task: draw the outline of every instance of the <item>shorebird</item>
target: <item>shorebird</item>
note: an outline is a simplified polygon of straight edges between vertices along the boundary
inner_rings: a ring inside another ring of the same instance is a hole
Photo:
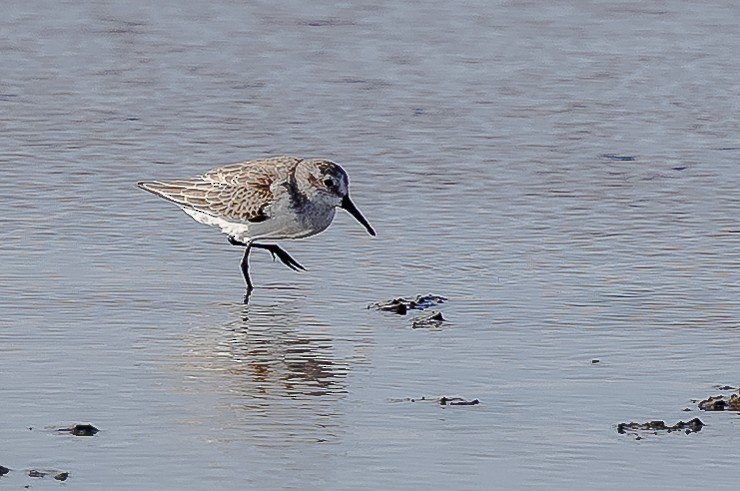
[[[229,244],[246,247],[241,263],[241,268],[246,284],[246,301],[254,288],[249,273],[249,256],[252,249],[265,249],[287,266],[296,271],[306,269],[277,244],[264,244],[261,240],[300,239],[320,233],[331,224],[337,207],[345,209],[374,237],[375,231],[350,199],[348,175],[340,165],[325,159],[306,159],[282,156],[260,160],[248,161],[212,169],[195,178],[165,181],[144,181],[137,183],[138,187],[176,204],[187,214],[200,223],[219,228],[228,238]]]

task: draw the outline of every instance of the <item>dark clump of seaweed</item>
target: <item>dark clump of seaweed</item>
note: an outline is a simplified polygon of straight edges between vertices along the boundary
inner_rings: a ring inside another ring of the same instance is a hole
[[[76,436],[92,436],[99,432],[99,429],[94,426],[90,424],[76,424],[66,428],[60,428],[56,431],[62,432],[66,432]]]
[[[417,295],[414,299],[409,299],[401,297],[372,304],[367,308],[373,308],[377,310],[392,312],[401,315],[406,315],[409,310],[423,310],[446,302],[448,298],[438,295],[428,294],[426,295]]]
[[[656,435],[662,433],[670,433],[679,431],[683,431],[686,435],[695,432],[699,432],[705,425],[699,418],[695,418],[687,422],[680,421],[669,427],[663,420],[656,420],[643,423],[629,422],[631,423],[619,423],[617,426],[617,432],[621,434],[629,434],[636,435],[637,439],[641,439],[641,433],[651,433]]]
[[[720,395],[708,397],[708,398],[699,402],[698,406],[700,410],[709,411],[740,411],[740,395],[736,393],[729,396]]]
[[[431,313],[419,316],[412,320],[412,328],[433,328],[440,327],[444,321],[446,321],[441,312],[436,311],[432,311]]]

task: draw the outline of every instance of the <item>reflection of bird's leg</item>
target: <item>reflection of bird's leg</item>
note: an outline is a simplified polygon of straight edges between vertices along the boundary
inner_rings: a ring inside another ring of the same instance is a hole
[[[268,250],[272,254],[273,260],[277,257],[285,265],[295,271],[304,270],[306,269],[299,263],[283,249],[277,245],[273,244],[260,244],[254,243],[250,246],[257,248]]]

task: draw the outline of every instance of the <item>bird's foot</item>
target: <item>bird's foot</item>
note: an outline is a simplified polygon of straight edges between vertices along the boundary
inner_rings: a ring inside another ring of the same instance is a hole
[[[240,241],[233,236],[229,234],[228,238],[228,242],[232,245],[237,246],[241,246],[246,247],[248,244],[245,243]]]
[[[268,250],[272,256],[274,261],[276,257],[281,260],[282,263],[295,271],[305,271],[305,268],[299,263],[288,253],[283,249],[277,245],[273,244],[257,244],[253,243],[252,247]]]

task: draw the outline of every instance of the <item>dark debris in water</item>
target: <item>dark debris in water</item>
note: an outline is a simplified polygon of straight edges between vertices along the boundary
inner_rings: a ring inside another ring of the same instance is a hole
[[[99,432],[99,429],[94,426],[90,424],[76,424],[66,428],[60,428],[56,431],[62,432],[66,432],[76,436],[92,436]]]
[[[714,388],[718,390],[722,390],[726,391],[733,390],[739,390],[737,389],[739,388],[728,385],[715,385]]]
[[[650,433],[655,434],[682,431],[686,434],[694,432],[699,432],[705,425],[699,418],[695,418],[687,422],[681,421],[672,426],[667,426],[664,421],[658,420],[642,423],[631,422],[629,423],[619,423],[617,426],[617,432],[621,434],[628,434],[635,435],[641,440],[640,433]]]
[[[44,470],[32,469],[27,471],[27,475],[32,478],[44,478],[52,474],[55,480],[61,481],[65,481],[69,476],[69,472],[62,472],[51,470]]]
[[[429,294],[425,295],[418,295],[413,299],[397,298],[372,304],[367,308],[374,308],[378,310],[392,312],[401,315],[406,315],[409,310],[422,310],[444,303],[448,299],[438,295]]]
[[[412,320],[412,328],[436,328],[441,326],[444,321],[446,321],[441,312],[436,311],[432,311],[431,313],[419,316]]]
[[[4,466],[0,465],[0,476],[2,476],[10,472],[10,469]]]
[[[303,26],[314,27],[328,27],[347,26],[351,26],[355,25],[353,22],[333,17],[329,18],[299,21],[298,24]]]
[[[415,398],[391,399],[390,402],[429,402],[436,403],[443,406],[451,405],[452,406],[463,406],[476,405],[480,404],[479,399],[466,400],[466,399],[459,397],[449,397],[445,396],[439,397],[429,397],[423,396]]]
[[[466,400],[459,397],[453,397],[449,398],[444,396],[439,399],[439,405],[476,405],[480,403],[479,399]]]
[[[733,394],[729,396],[717,395],[719,396],[713,396],[699,402],[698,406],[700,410],[709,411],[740,411],[740,394]]]
[[[627,155],[621,155],[608,153],[606,154],[602,154],[598,156],[601,158],[616,161],[621,161],[625,162],[630,161],[634,161],[637,159],[633,156]]]

